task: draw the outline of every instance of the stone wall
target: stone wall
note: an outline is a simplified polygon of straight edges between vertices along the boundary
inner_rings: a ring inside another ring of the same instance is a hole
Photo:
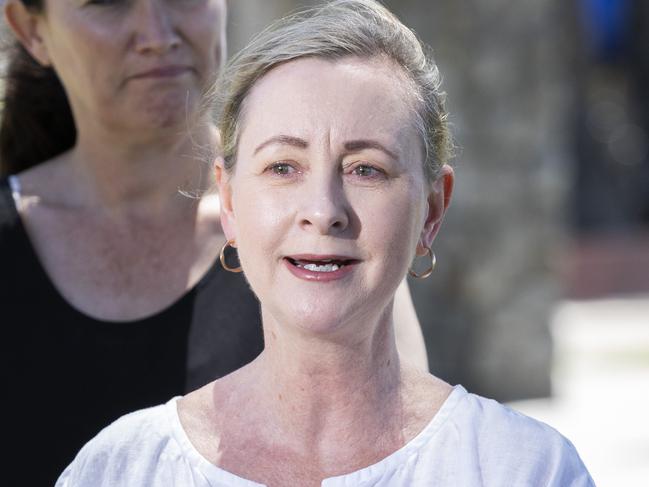
[[[431,370],[452,383],[462,383],[471,390],[503,400],[550,394],[551,341],[547,326],[550,310],[559,293],[556,271],[557,246],[561,244],[566,186],[571,177],[572,162],[567,158],[565,134],[570,125],[571,92],[563,81],[570,73],[565,71],[570,42],[566,42],[561,0],[394,0],[385,2],[433,48],[444,77],[454,129],[460,149],[456,162],[457,186],[453,204],[434,248],[438,258],[438,268],[430,279],[410,284],[428,347]],[[263,1],[237,0],[230,3],[232,18],[230,34],[234,50],[271,18],[292,10],[299,3],[288,0]]]

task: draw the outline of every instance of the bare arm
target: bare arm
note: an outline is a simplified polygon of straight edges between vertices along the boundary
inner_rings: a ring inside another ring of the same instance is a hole
[[[422,330],[415,311],[406,279],[404,279],[397,290],[394,305],[394,315],[396,342],[401,359],[425,371],[428,371],[428,364],[427,353],[424,341]]]

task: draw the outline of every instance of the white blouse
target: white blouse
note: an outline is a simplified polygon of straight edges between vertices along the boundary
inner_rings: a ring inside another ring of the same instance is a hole
[[[323,480],[322,487],[385,487],[540,486],[595,486],[572,444],[552,428],[493,401],[467,392],[462,386],[456,386],[431,422],[413,439],[401,448],[377,463],[357,471]],[[167,487],[265,487],[261,484],[237,476],[210,463],[194,448],[182,427],[177,412],[177,397],[165,404],[128,414],[103,430],[83,448],[57,481],[56,487],[111,487],[126,486]]]

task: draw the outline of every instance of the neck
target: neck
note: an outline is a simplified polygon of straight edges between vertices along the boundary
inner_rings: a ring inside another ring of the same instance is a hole
[[[379,319],[371,336],[342,339],[309,335],[303,332],[293,332],[279,327],[264,315],[265,339],[265,350],[253,365],[252,375],[259,383],[259,400],[265,404],[279,435],[294,434],[301,448],[327,449],[325,445],[340,445],[340,437],[347,438],[350,443],[366,443],[368,432],[389,434],[385,427],[388,423],[400,426],[397,422],[387,420],[401,413],[401,369],[395,343],[392,321],[392,310],[391,306]]]
[[[81,130],[76,146],[61,161],[66,167],[72,190],[68,195],[72,204],[106,211],[114,216],[140,215],[148,217],[157,213],[166,215],[170,208],[182,209],[178,202],[184,200],[191,207],[191,199],[181,197],[182,192],[199,194],[212,186],[208,152],[216,150],[218,139],[214,126],[206,124],[199,128],[147,139],[134,140],[88,137]]]

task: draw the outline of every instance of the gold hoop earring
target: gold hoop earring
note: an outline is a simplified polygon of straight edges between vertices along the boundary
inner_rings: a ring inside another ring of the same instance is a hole
[[[429,247],[425,247],[426,250],[426,255],[422,257],[426,257],[427,255],[430,259],[430,267],[423,272],[419,273],[415,272],[411,267],[408,271],[411,276],[418,279],[424,279],[430,276],[435,268],[436,264],[436,257],[433,251]]]
[[[241,266],[234,268],[230,267],[226,264],[225,255],[225,251],[228,246],[234,248],[235,240],[228,240],[223,246],[220,252],[220,261],[223,268],[227,271],[234,273],[241,273],[242,271]]]

